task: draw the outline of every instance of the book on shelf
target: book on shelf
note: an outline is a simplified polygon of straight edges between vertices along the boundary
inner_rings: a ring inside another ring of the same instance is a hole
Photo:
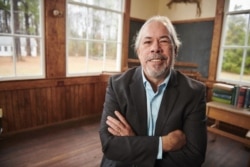
[[[234,90],[234,86],[232,85],[221,83],[215,83],[214,85],[213,83],[212,96],[212,101],[215,101],[228,104],[231,104],[233,91]]]
[[[232,95],[233,91],[234,90],[230,91],[224,90],[216,88],[213,88],[212,91],[218,94],[231,95]]]
[[[240,108],[250,109],[250,86],[234,85],[222,83],[215,83],[214,85],[213,83],[212,94],[212,101],[215,101],[223,103],[228,104],[234,105],[235,107]]]
[[[237,105],[238,98],[240,86],[239,85],[235,85],[232,93],[232,99],[231,104],[235,106]]]
[[[212,96],[212,101],[214,101],[227,104],[231,104],[231,100],[227,99],[220,98],[218,97]]]
[[[214,83],[213,85],[213,89],[218,89],[227,91],[231,92],[229,91],[233,91],[234,87],[234,85],[227,84],[223,83]]]
[[[244,104],[243,108],[249,109],[250,107],[250,87],[248,87],[246,91]]]
[[[237,100],[236,106],[239,108],[243,108],[245,100],[245,98],[247,87],[241,86],[240,86]]]
[[[231,103],[232,95],[233,94],[227,94],[215,92],[214,91],[212,95],[215,97],[216,97],[224,99],[230,100]]]

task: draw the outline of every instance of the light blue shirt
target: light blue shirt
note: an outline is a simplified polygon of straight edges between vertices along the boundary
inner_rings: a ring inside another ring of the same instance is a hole
[[[160,106],[164,92],[166,88],[169,81],[170,75],[171,73],[167,76],[165,80],[158,86],[157,92],[154,92],[149,81],[146,78],[143,72],[142,70],[143,82],[146,91],[147,101],[147,115],[148,135],[150,136],[154,136],[156,123]],[[159,139],[159,143],[157,159],[162,159],[162,151],[163,153],[162,146],[162,140],[160,136]]]

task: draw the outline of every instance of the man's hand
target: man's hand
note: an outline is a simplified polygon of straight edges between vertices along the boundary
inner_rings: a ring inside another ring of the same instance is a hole
[[[125,118],[117,111],[115,111],[115,115],[116,115],[118,119],[114,118],[110,116],[107,117],[107,121],[106,122],[109,127],[108,126],[108,131],[115,136],[135,136],[135,135],[132,129],[128,123],[127,122]]]
[[[180,130],[176,130],[171,132],[167,135],[165,136],[162,136],[162,141],[163,151],[166,152],[171,151],[175,151],[181,149],[186,143],[186,137],[184,133]]]

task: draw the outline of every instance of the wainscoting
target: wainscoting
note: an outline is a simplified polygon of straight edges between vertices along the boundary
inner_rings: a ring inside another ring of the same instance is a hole
[[[102,75],[98,76],[93,76],[89,77],[57,79],[36,80],[8,82],[0,82],[0,108],[2,108],[3,114],[2,122],[3,130],[3,134],[13,133],[50,125],[66,121],[99,115],[102,111],[108,77],[108,75]]]

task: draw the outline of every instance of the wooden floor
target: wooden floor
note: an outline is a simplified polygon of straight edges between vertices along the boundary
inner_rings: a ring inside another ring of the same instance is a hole
[[[100,163],[102,155],[98,132],[99,124],[99,120],[95,120],[90,122],[82,121],[78,121],[42,129],[30,132],[2,137],[0,140],[0,167],[98,167]],[[208,146],[206,160],[202,167],[249,167],[250,152],[242,144],[223,137],[217,136],[216,141],[212,143],[213,135],[208,134]]]

